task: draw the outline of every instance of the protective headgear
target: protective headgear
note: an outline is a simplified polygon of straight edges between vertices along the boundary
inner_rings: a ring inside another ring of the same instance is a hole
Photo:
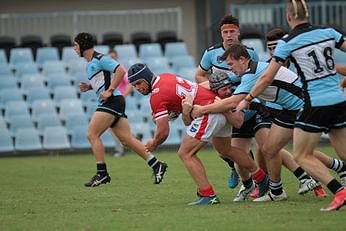
[[[137,63],[133,65],[128,69],[128,79],[129,83],[132,83],[136,81],[141,79],[147,82],[149,86],[149,92],[151,92],[151,88],[152,82],[154,75],[151,71],[147,66],[147,65],[141,63]]]
[[[231,86],[231,81],[228,75],[224,72],[218,72],[216,73],[212,73],[209,78],[209,85],[211,90],[215,93],[221,88],[225,87],[226,86]]]
[[[80,56],[83,57],[83,54],[85,50],[89,49],[94,47],[95,41],[94,37],[91,34],[83,32],[81,33],[80,33],[75,37],[74,41],[79,44],[80,50]]]

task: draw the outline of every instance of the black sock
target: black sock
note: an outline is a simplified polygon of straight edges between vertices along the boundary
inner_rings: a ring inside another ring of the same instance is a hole
[[[230,159],[225,157],[221,157],[229,166],[230,168],[235,169],[234,165],[234,161]]]
[[[337,194],[335,193],[339,191],[344,187],[335,179],[332,180],[326,185],[329,190],[334,194]]]
[[[104,175],[106,175],[107,174],[107,170],[106,163],[99,163],[95,164],[97,165],[97,174]]]
[[[155,156],[152,156],[147,162],[149,166],[153,169],[157,168],[158,167],[160,163]]]
[[[283,193],[283,190],[281,181],[277,182],[274,182],[270,181],[269,183],[269,187],[271,191],[271,193],[275,195],[279,195]]]
[[[308,175],[306,173],[301,167],[299,167],[293,172],[296,177],[298,180],[306,179],[310,179],[312,178]]]
[[[249,188],[253,185],[253,181],[251,177],[247,180],[243,181],[242,182],[245,188]]]

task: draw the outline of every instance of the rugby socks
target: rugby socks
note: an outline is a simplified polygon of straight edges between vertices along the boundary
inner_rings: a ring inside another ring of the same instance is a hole
[[[234,161],[233,161],[230,159],[225,157],[221,157],[229,166],[231,169],[235,169],[234,165]]]
[[[109,174],[107,172],[107,170],[106,163],[96,163],[97,170],[97,174],[101,175],[102,176]]]
[[[261,183],[265,178],[266,177],[266,173],[260,168],[258,168],[258,169],[253,175],[252,173],[252,178],[255,182],[257,184]]]
[[[282,183],[281,180],[278,182],[274,182],[270,181],[269,183],[269,187],[271,191],[272,194],[275,195],[279,195],[283,193]]]
[[[333,158],[333,162],[331,166],[330,165],[330,169],[331,169],[337,172],[338,173],[340,178],[346,177],[346,167],[344,162],[340,160]]]
[[[199,189],[199,195],[203,197],[211,197],[215,196],[215,193],[212,186],[210,185],[209,187],[201,189]]]
[[[155,169],[158,165],[159,167],[159,163],[160,163],[154,155],[150,154],[148,158],[146,160],[148,165],[153,169]]]
[[[312,178],[308,175],[307,174],[301,167],[298,167],[293,173],[299,181],[302,181],[304,179],[310,179]]]
[[[242,181],[242,182],[244,186],[244,187],[248,189],[249,187],[250,189],[253,184],[253,181],[251,177],[250,178],[244,181]]]
[[[332,180],[326,185],[329,190],[334,194],[335,194],[343,189],[344,189],[342,185],[335,179]]]

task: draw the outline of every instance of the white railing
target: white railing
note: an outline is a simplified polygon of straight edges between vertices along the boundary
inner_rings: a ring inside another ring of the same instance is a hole
[[[121,32],[124,36],[124,41],[129,41],[129,37],[131,33],[139,31],[146,31],[152,34],[154,40],[156,32],[163,30],[175,30],[180,38],[182,34],[182,16],[180,8],[164,8],[166,9],[136,10],[110,11],[83,11],[63,12],[11,14],[0,14],[0,36],[8,35],[15,38],[19,42],[20,37],[26,35],[40,35],[45,43],[49,43],[49,37],[54,34],[69,34],[73,36],[82,31],[94,33],[100,42],[103,33],[112,32]]]

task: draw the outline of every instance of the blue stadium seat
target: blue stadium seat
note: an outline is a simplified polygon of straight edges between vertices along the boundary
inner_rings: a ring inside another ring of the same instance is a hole
[[[50,99],[48,100],[37,100],[33,101],[32,106],[32,110],[31,114],[32,118],[33,121],[37,121],[38,117],[39,116],[43,114],[48,114],[53,115],[51,116],[57,115],[56,105],[54,101]]]
[[[2,77],[0,83],[0,90],[7,89],[18,89],[18,87],[16,79],[12,76],[8,75],[10,76],[5,77],[5,76]]]
[[[78,98],[77,94],[77,90],[72,86],[58,86],[54,89],[53,93],[53,97],[58,106],[61,101],[61,100],[66,99],[76,99]]]
[[[102,54],[106,54],[107,55],[110,49],[108,45],[96,45],[95,47],[94,45],[94,50]]]
[[[145,61],[146,59],[156,57],[162,57],[163,55],[160,44],[158,43],[150,43],[146,44],[140,44],[139,47],[139,58],[140,58]]]
[[[136,122],[138,123],[134,123],[130,124],[132,134],[140,140],[142,141],[140,142],[145,142],[150,139],[152,139],[152,135],[150,131],[150,128],[148,123],[140,122]]]
[[[74,127],[78,126],[82,126],[87,127],[89,122],[87,115],[83,112],[81,113],[70,113],[66,114],[65,119],[65,126],[67,130],[68,134],[71,134],[74,129]]]
[[[50,90],[46,87],[30,87],[26,90],[25,95],[26,93],[26,101],[29,107],[31,108],[34,101],[37,100],[49,100],[51,99],[50,94]]]
[[[46,76],[47,86],[51,91],[52,92],[54,92],[57,87],[63,87],[65,86],[70,87],[71,85],[71,79],[74,78],[65,73],[52,73]]]
[[[17,88],[12,88],[14,89],[2,89],[0,92],[0,109],[3,109],[5,106],[7,102],[12,101],[19,101],[23,100],[23,98],[22,91]]]
[[[97,102],[89,101],[90,102],[85,102],[84,105],[86,108],[86,114],[88,118],[89,119],[90,119],[95,111],[96,111],[98,103]]]
[[[19,81],[20,81],[24,75],[38,75],[39,73],[39,69],[36,63],[19,63],[14,66],[15,72],[15,76],[18,82]]]
[[[0,127],[0,153],[14,152],[14,147],[12,138],[11,134],[7,129],[3,128]]]
[[[176,74],[181,77],[190,81],[195,82],[195,76],[196,68],[194,67],[188,67],[184,68],[180,68],[178,72]]]
[[[114,49],[117,51],[119,59],[121,60],[128,59],[132,59],[137,58],[137,54],[135,46],[132,44],[124,44],[120,45],[116,45]]]
[[[89,91],[83,92],[80,93],[80,99],[82,102],[84,106],[87,102],[92,102],[96,104],[97,104],[97,97],[94,91],[90,90]]]
[[[14,135],[19,129],[24,128],[35,128],[33,123],[30,117],[30,115],[26,114],[22,114],[24,115],[15,115],[9,118],[8,119],[9,127],[9,131]]]
[[[79,125],[73,127],[73,130],[71,130],[71,147],[74,149],[87,149],[91,148],[91,145],[86,136],[88,126]]]
[[[42,68],[42,73],[44,76],[48,76],[48,75],[53,73],[57,73],[61,74],[62,73],[66,73],[66,71],[65,64],[61,61],[47,61],[43,63]]]
[[[4,109],[5,110],[4,115],[5,120],[7,120],[7,122],[9,118],[16,115],[26,115],[30,116],[27,103],[23,100],[17,100],[15,101],[10,101],[6,102]]]
[[[77,99],[62,99],[59,104],[59,116],[61,120],[65,120],[68,114],[74,113],[83,114],[84,114],[84,111],[83,106],[81,100],[76,98]]]
[[[38,131],[34,128],[20,128],[22,129],[18,129],[14,136],[15,140],[15,150],[18,151],[35,151],[42,150],[42,144],[41,144],[39,135]]]
[[[108,130],[106,131],[101,135],[101,139],[103,143],[103,145],[107,148],[113,148],[117,145],[116,144],[115,140],[109,131]]]
[[[158,69],[158,68],[165,69],[165,68],[168,69],[170,68],[169,61],[166,57],[158,56],[160,57],[152,57],[145,60],[145,62],[151,70]],[[145,45],[144,43],[143,45]]]
[[[56,47],[42,47],[37,49],[36,62],[41,68],[43,64],[43,63],[49,61],[59,61],[59,57],[58,50]]]
[[[53,151],[62,150],[66,150],[71,148],[68,136],[66,129],[62,126],[56,126],[52,127],[46,127],[43,134],[43,148],[46,150]]]
[[[32,55],[32,50],[29,48],[12,48],[10,52],[10,61],[9,63],[13,66],[17,65],[19,63],[30,63],[34,62],[33,53]]]
[[[30,88],[36,87],[39,88],[45,88],[45,80],[42,75],[36,74],[25,74],[20,81],[20,85],[21,89],[24,93]]]
[[[70,61],[68,65],[68,73],[72,75],[75,75],[77,73],[85,73],[86,71],[86,66],[87,62],[84,59],[80,58],[79,59],[73,60]]]
[[[170,59],[176,56],[184,56],[189,55],[185,42],[175,42],[171,43],[166,43],[165,46],[165,51],[164,56]]]
[[[60,59],[68,65],[70,62],[81,59],[74,50],[73,47],[63,47],[62,52],[62,59]]]
[[[143,60],[139,58],[128,58],[124,57],[126,58],[120,58],[118,59],[121,64],[127,69],[131,66],[136,63],[143,63]]]
[[[40,135],[43,135],[45,128],[50,127],[57,126],[61,126],[61,122],[57,114],[40,114],[42,115],[38,115],[36,120],[37,124],[37,129]]]
[[[196,68],[196,65],[193,57],[189,55],[185,56],[176,56],[171,58],[173,59],[170,60],[172,64],[172,68],[174,69],[175,73],[178,73],[180,69],[185,68]]]
[[[1,49],[0,50],[0,64],[7,63],[8,63],[5,50]]]
[[[13,76],[13,71],[12,73],[11,66],[7,63],[0,63],[0,78],[1,80],[2,76]]]
[[[7,129],[7,122],[5,120],[3,116],[0,116],[0,129]]]

